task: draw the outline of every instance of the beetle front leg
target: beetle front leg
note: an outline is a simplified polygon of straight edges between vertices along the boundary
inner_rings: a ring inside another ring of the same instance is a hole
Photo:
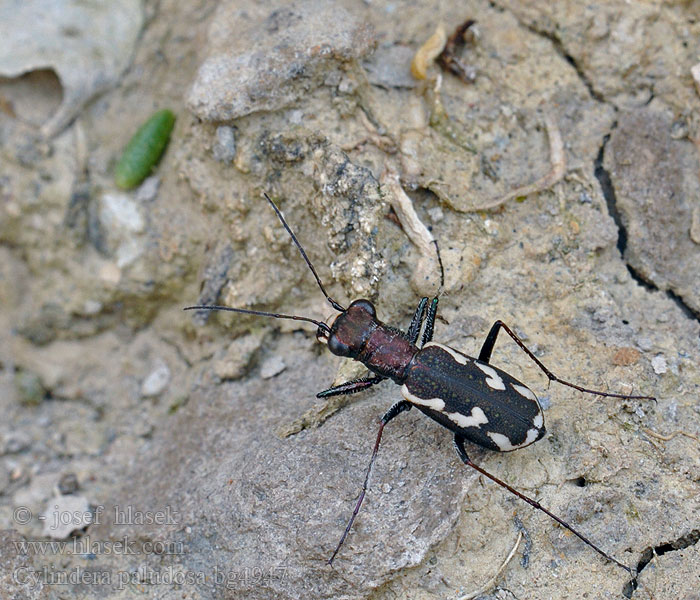
[[[316,398],[324,398],[339,395],[344,395],[356,393],[364,390],[382,381],[387,378],[380,376],[372,376],[349,381],[322,391],[316,394]]]
[[[550,381],[554,381],[582,392],[608,397],[613,397],[627,399],[637,399],[656,400],[652,397],[628,395],[604,392],[585,388],[564,380],[553,374],[525,345],[515,333],[502,321],[498,320],[492,326],[481,349],[478,360],[483,363],[489,363],[496,340],[500,329],[504,330],[538,367],[543,371]]]
[[[412,405],[408,401],[402,400],[393,405],[385,414],[380,421],[380,425],[375,444],[359,498],[353,511],[352,515],[340,540],[332,555],[327,563],[332,566],[333,561],[346,539],[363,502],[368,486],[370,476],[378,451],[384,427],[387,423],[400,414],[411,409]]]
[[[406,335],[407,339],[413,344],[416,344],[419,334],[428,298],[424,296],[421,300],[415,312]]]
[[[434,297],[428,309],[425,321],[425,327],[421,342],[421,348],[427,343],[431,341],[433,336],[434,324],[436,316],[438,303],[438,298]]]
[[[632,570],[627,566],[617,560],[602,550],[562,519],[545,508],[538,502],[530,498],[488,472],[471,461],[466,452],[464,445],[465,439],[457,433],[454,438],[454,443],[457,453],[464,464],[472,468],[529,504],[535,508],[543,512],[558,523],[571,532],[605,558],[632,574]]]

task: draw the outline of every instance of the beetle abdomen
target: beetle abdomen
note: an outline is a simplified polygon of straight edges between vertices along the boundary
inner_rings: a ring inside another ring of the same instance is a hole
[[[503,371],[443,345],[431,342],[425,345],[415,356],[406,373],[406,378],[401,390],[404,398],[442,425],[481,446],[495,451],[510,451],[524,447],[542,438],[545,433],[543,413],[535,394],[523,384]]]

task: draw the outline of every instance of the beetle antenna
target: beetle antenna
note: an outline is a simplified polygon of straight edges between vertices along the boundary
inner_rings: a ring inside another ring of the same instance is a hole
[[[186,307],[182,310],[214,310],[234,312],[259,316],[264,316],[276,318],[287,319],[310,322],[314,324],[328,336],[330,333],[330,328],[326,323],[309,318],[300,316],[275,313],[245,309],[214,305],[197,305]]]
[[[345,312],[345,309],[337,302],[328,295],[314,267],[297,238],[285,220],[280,210],[267,194],[263,192],[264,196],[273,208],[282,224],[291,237],[314,276],[323,294],[334,309],[340,312]]]

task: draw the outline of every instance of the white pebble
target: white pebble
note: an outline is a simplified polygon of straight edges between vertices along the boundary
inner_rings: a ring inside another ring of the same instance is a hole
[[[430,218],[433,223],[438,223],[443,220],[444,216],[442,209],[438,206],[430,209],[427,211]]]
[[[280,356],[275,356],[264,361],[262,365],[261,364],[260,375],[262,379],[269,379],[277,375],[286,369],[286,365]]]
[[[234,129],[229,126],[219,126],[216,131],[216,140],[212,148],[214,159],[220,162],[227,163],[232,162],[235,157],[236,152],[235,133]]]
[[[171,375],[169,368],[163,364],[152,371],[143,381],[141,387],[141,396],[146,397],[156,396],[163,392],[168,385]]]
[[[49,500],[47,507],[43,514],[39,517],[43,524],[42,534],[53,539],[65,539],[74,531],[85,527],[93,522],[93,516],[87,499],[83,496],[69,495],[60,495]]]
[[[651,364],[656,374],[664,374],[667,370],[667,364],[666,360],[663,355],[658,355],[651,360]]]
[[[160,184],[160,177],[153,175],[154,176],[147,177],[137,190],[134,198],[139,202],[147,202],[152,200],[156,197]]]

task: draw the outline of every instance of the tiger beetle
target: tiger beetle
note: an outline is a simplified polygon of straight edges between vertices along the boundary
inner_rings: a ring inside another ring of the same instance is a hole
[[[633,575],[632,570],[604,551],[558,516],[474,463],[464,447],[467,441],[492,451],[508,452],[523,448],[539,440],[545,435],[544,416],[536,395],[526,386],[507,373],[489,363],[499,331],[504,330],[549,379],[582,392],[608,397],[628,399],[655,399],[647,396],[636,396],[592,390],[566,381],[553,374],[506,324],[499,320],[491,327],[477,359],[432,340],[439,298],[421,300],[406,332],[382,323],[377,317],[374,305],[367,299],[354,300],[346,309],[329,296],[308,256],[278,208],[268,195],[264,194],[314,276],[321,291],[332,307],[340,313],[331,324],[306,317],[222,306],[190,306],[183,310],[217,310],[309,322],[317,326],[316,336],[333,354],[359,361],[367,367],[371,375],[332,387],[317,394],[319,398],[358,393],[389,378],[401,387],[402,400],[393,405],[382,417],[360,495],[340,540],[328,561],[330,566],[346,540],[364,499],[385,426],[398,415],[415,407],[454,434],[454,446],[462,462],[553,519],[605,558]]]

